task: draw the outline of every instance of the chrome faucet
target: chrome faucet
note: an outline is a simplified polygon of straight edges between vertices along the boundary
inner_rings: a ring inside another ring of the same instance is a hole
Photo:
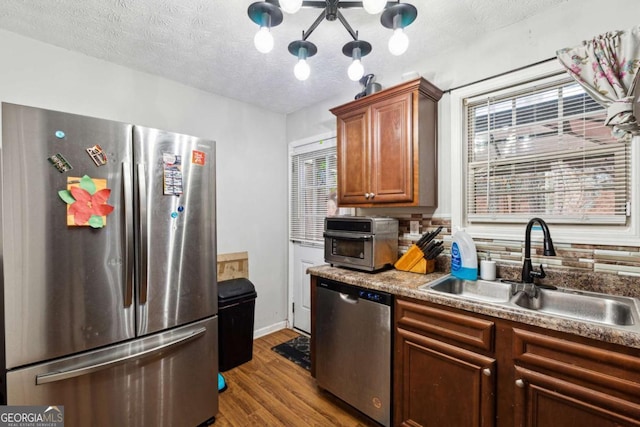
[[[556,255],[548,227],[544,220],[538,218],[532,218],[526,226],[525,237],[525,250],[524,261],[522,271],[522,280],[525,292],[530,296],[535,297],[537,296],[537,289],[534,283],[534,278],[542,278],[547,277],[541,263],[539,272],[534,270],[531,261],[531,232],[533,225],[537,222],[542,228],[544,238],[543,247],[543,252],[544,256],[554,256]],[[531,284],[531,286],[526,285]]]

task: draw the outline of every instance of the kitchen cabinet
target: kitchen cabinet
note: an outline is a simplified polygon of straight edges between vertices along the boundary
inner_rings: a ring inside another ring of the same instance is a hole
[[[524,427],[563,426],[596,426],[601,427],[640,426],[640,358],[595,346],[578,343],[568,338],[557,338],[518,327],[513,329],[515,380],[514,397],[515,425]]]
[[[524,324],[485,316],[408,298],[397,298],[395,322],[394,403],[394,425],[411,426],[453,425],[458,426],[582,427],[591,426],[640,426],[640,356],[636,350]]]
[[[414,206],[435,207],[437,202],[437,103],[442,95],[442,91],[424,79],[419,78],[370,95],[332,109],[337,118],[338,206],[372,207],[377,206]]]
[[[395,293],[393,316],[393,425],[398,426],[569,427],[613,426],[640,427],[640,350],[634,347],[602,341],[580,335],[583,327],[589,331],[600,330],[604,338],[613,333],[625,336],[627,331],[612,329],[603,325],[598,327],[524,310],[513,309],[502,318],[501,310],[476,302],[468,310],[405,295],[405,288],[413,295],[416,281],[398,272],[372,274],[368,280],[364,273],[326,267],[316,267],[320,275],[347,283]],[[312,273],[312,324],[311,351],[312,373],[316,358],[314,346],[316,306],[314,293],[319,276]],[[558,328],[575,327],[575,333],[557,332]],[[474,313],[474,306],[487,314]]]
[[[492,426],[495,422],[496,361],[493,356],[494,322],[451,312],[404,299],[398,299],[396,303],[395,376],[395,389],[394,424],[405,426]]]

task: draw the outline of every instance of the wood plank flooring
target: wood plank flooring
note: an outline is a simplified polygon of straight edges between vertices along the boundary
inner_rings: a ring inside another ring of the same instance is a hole
[[[272,347],[295,337],[298,333],[289,329],[285,329],[254,340],[253,357],[251,361],[223,373],[228,386],[227,390],[220,394],[219,403],[219,412],[214,427],[279,426],[332,426],[369,427],[378,426],[374,422],[328,393],[318,389],[315,381],[308,371],[274,352]]]

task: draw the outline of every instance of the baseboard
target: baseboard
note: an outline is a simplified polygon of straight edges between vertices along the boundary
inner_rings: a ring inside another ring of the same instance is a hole
[[[255,330],[254,331],[254,339],[256,339],[274,332],[278,331],[282,329],[288,328],[288,322],[286,321],[282,321],[266,327]]]

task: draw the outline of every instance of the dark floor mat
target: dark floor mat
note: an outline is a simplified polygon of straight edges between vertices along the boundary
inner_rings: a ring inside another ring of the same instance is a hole
[[[301,335],[293,339],[273,347],[272,350],[300,366],[307,370],[310,370],[311,361],[310,360],[310,348],[309,337]]]

